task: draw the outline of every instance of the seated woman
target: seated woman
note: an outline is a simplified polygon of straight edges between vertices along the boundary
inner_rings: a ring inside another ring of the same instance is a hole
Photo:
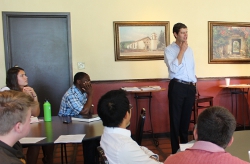
[[[28,78],[25,73],[24,69],[23,69],[19,67],[12,67],[7,71],[6,80],[6,87],[1,88],[0,91],[9,90],[14,90],[26,93],[31,96],[34,100],[38,102],[38,98],[36,93],[33,88],[28,86]],[[40,146],[29,146],[28,149],[26,156],[26,158],[27,164],[35,164],[37,163],[37,159],[39,154]],[[54,145],[49,145],[47,146],[42,146],[43,151],[44,155],[44,163],[46,160],[46,163],[51,164],[53,163],[53,157]],[[37,117],[40,113],[40,110],[39,103],[36,104],[38,104],[37,107],[33,108],[31,112],[31,116]]]
[[[1,88],[0,92],[1,91],[8,90],[14,90],[24,92],[30,95],[34,100],[38,102],[38,98],[33,88],[29,87],[28,84],[28,78],[25,73],[23,68],[17,67],[11,67],[7,72],[6,81],[6,85],[8,86]],[[38,103],[37,108],[36,108],[31,111],[31,115],[37,117],[40,113],[40,108]]]

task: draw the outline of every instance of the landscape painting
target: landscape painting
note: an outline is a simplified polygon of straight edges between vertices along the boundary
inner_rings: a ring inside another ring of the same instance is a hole
[[[164,51],[165,47],[169,44],[169,22],[114,22],[114,29],[115,51],[115,59],[118,60],[160,60],[164,58]]]

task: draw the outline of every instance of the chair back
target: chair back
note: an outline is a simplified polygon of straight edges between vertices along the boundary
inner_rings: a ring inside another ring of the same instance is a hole
[[[105,155],[103,148],[100,146],[98,146],[97,149],[98,152],[100,157],[99,163],[102,164],[109,164],[109,163],[106,156]]]
[[[136,132],[136,142],[139,144],[137,145],[141,145],[142,138],[143,134],[144,125],[146,116],[146,112],[145,108],[142,108],[141,113],[139,119],[138,126]]]
[[[196,91],[195,100],[192,111],[193,111],[193,121],[191,118],[190,123],[196,124],[198,116],[198,111],[199,109],[203,109],[213,106],[213,96],[201,96],[198,90],[198,87],[196,82]]]

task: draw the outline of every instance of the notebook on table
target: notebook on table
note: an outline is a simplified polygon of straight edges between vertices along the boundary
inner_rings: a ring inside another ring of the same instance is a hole
[[[72,120],[78,121],[89,122],[96,121],[100,120],[100,116],[99,118],[98,114],[94,114],[92,115],[82,115],[72,116]]]

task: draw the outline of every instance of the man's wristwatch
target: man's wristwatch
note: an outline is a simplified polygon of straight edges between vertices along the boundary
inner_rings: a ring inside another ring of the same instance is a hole
[[[151,155],[150,158],[155,159],[153,160],[159,161],[158,156],[159,155]]]

